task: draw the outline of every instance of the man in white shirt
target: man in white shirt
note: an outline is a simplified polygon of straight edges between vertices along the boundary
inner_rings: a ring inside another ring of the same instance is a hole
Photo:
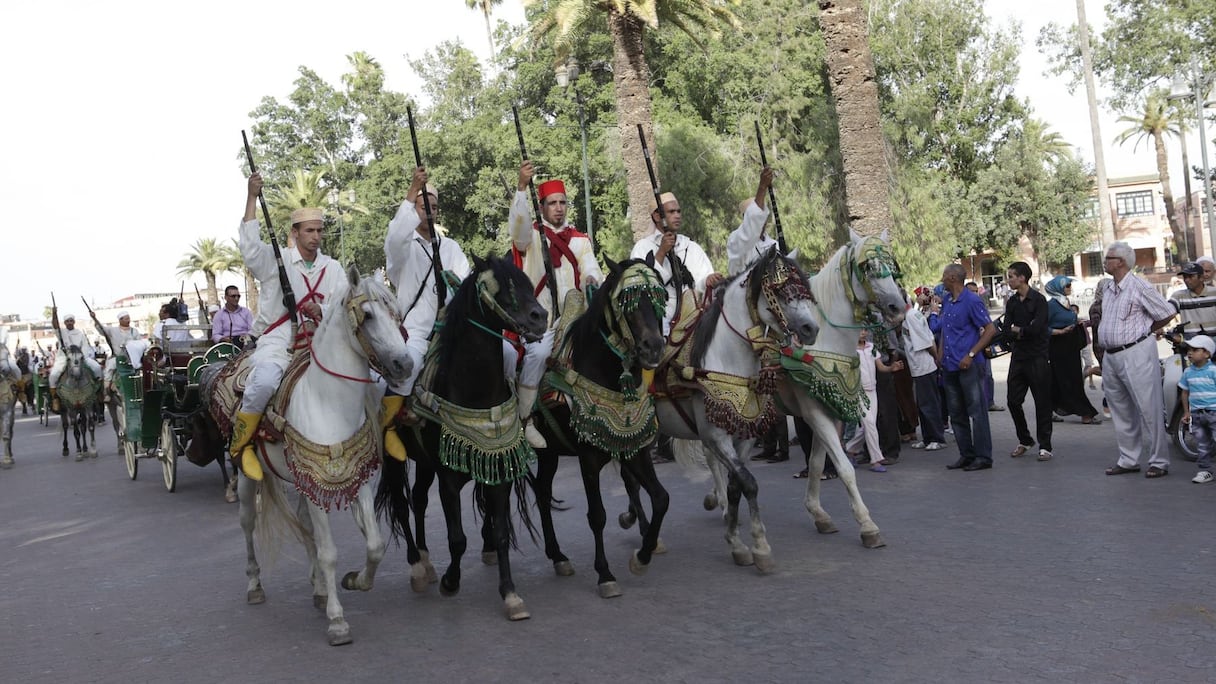
[[[58,381],[65,369],[68,361],[68,352],[74,345],[84,354],[84,362],[96,378],[103,378],[102,369],[94,358],[95,350],[84,331],[75,327],[76,319],[74,314],[69,313],[63,317],[63,328],[60,332],[62,347],[56,355],[49,377],[49,384],[53,401],[52,411],[59,412],[57,392]]]
[[[259,282],[259,315],[254,329],[261,332],[251,359],[254,367],[247,379],[241,405],[234,422],[230,443],[230,453],[234,459],[239,458],[242,471],[252,480],[262,480],[263,471],[251,443],[266,406],[276,390],[296,345],[289,314],[283,302],[283,292],[272,246],[261,239],[260,224],[256,217],[257,199],[262,187],[261,175],[254,174],[249,178],[245,211],[240,230],[239,246],[245,265]],[[296,313],[300,323],[321,320],[344,301],[349,291],[349,281],[340,265],[319,251],[324,233],[324,214],[319,208],[302,208],[291,212],[290,238],[293,245],[281,249],[282,258],[296,303]]]
[[[427,174],[424,166],[414,169],[413,180],[404,200],[389,225],[385,241],[386,273],[397,294],[397,300],[404,317],[402,326],[407,334],[407,349],[413,365],[409,377],[399,385],[390,385],[383,401],[382,423],[385,430],[385,450],[400,461],[405,461],[405,448],[394,430],[388,429],[410,394],[423,365],[423,361],[439,310],[434,271],[432,233],[427,221],[423,192],[428,196],[433,218],[438,216],[438,197],[435,188],[427,183]],[[456,241],[444,236],[437,223],[440,265],[461,280],[468,276],[470,269],[469,261]],[[445,289],[448,300],[454,293],[454,287],[450,285]]]
[[[771,184],[773,173],[769,167],[764,167],[761,172],[758,188],[754,198],[749,198],[740,205],[742,216],[741,224],[730,234],[727,243],[728,265],[728,275],[732,277],[744,271],[770,248],[778,244],[776,240],[766,234],[765,228],[770,213],[766,206],[768,189]]]
[[[584,289],[589,285],[603,283],[604,276],[595,256],[591,240],[567,222],[567,199],[564,183],[559,180],[550,180],[537,187],[541,213],[539,226],[529,220],[531,207],[528,191],[534,172],[532,162],[525,160],[520,168],[516,193],[508,216],[515,263],[526,273],[534,285],[537,300],[551,315],[551,326],[556,320],[557,312],[553,311],[544,264],[544,255],[534,234],[543,226],[555,279],[559,307],[571,289]],[[522,369],[516,386],[520,418],[524,425],[528,442],[535,448],[544,448],[548,444],[531,423],[530,417],[546,362],[552,351],[553,331],[551,327],[539,342],[526,344]],[[515,350],[504,342],[504,360],[508,377],[513,375]]]
[[[635,244],[630,256],[634,259],[643,259],[653,252],[655,259],[655,267],[668,292],[668,301],[664,318],[664,333],[669,334],[677,303],[676,285],[678,276],[682,288],[694,288],[698,301],[706,289],[714,287],[723,280],[723,276],[715,272],[712,264],[702,248],[686,236],[679,234],[682,223],[682,214],[679,202],[673,193],[667,192],[660,196],[661,207],[652,206],[653,231]],[[676,273],[676,263],[680,266],[680,273]]]
[[[945,448],[945,440],[941,401],[938,385],[938,349],[922,308],[929,305],[933,291],[927,287],[920,287],[915,290],[916,303],[908,308],[902,325],[909,370],[913,380],[914,394],[917,406],[922,439],[911,444],[911,448],[923,448],[931,452]]]

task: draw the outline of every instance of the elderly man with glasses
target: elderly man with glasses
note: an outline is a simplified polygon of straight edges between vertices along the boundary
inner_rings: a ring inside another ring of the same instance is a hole
[[[250,334],[253,322],[252,312],[240,304],[240,290],[235,286],[231,285],[225,288],[224,306],[212,316],[212,342],[230,342],[239,346],[243,346],[242,338]]]
[[[1105,471],[1108,476],[1139,472],[1141,459],[1147,458],[1149,466],[1145,477],[1158,478],[1168,474],[1169,456],[1163,421],[1163,396],[1161,371],[1154,332],[1165,326],[1179,312],[1153,286],[1132,272],[1135,262],[1135,251],[1124,240],[1109,244],[1105,254],[1104,269],[1114,279],[1104,289],[1101,323],[1097,331],[1099,345],[1105,349],[1103,360],[1103,389],[1112,416],[1119,455],[1117,463]]]

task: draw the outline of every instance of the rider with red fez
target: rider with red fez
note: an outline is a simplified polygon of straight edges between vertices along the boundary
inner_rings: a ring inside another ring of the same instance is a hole
[[[604,281],[603,273],[595,257],[592,243],[587,235],[577,230],[566,221],[567,199],[564,183],[560,180],[550,180],[537,186],[541,216],[556,281],[559,305],[571,289],[583,289],[592,284],[598,285]],[[509,215],[515,262],[529,277],[535,288],[536,298],[547,311],[552,307],[541,249],[533,249],[537,226],[529,220],[530,212],[529,185],[534,173],[532,162],[526,160],[520,167],[517,190]],[[529,420],[547,359],[552,351],[553,331],[551,327],[540,341],[526,345],[523,367],[516,387],[520,418],[524,425],[528,442],[535,448],[545,448],[546,442]],[[508,377],[513,376],[515,354],[513,348],[504,361],[510,366]]]
[[[49,377],[49,384],[52,397],[52,411],[59,411],[57,391],[58,382],[68,363],[68,351],[75,345],[83,354],[85,363],[92,372],[95,378],[102,379],[102,369],[95,359],[95,350],[84,331],[75,327],[76,319],[74,314],[69,313],[63,317],[64,328],[60,332],[62,340],[61,352],[55,354],[55,359]]]
[[[397,300],[404,317],[402,327],[407,333],[406,347],[413,364],[412,372],[402,384],[389,387],[383,401],[382,425],[385,429],[385,451],[398,460],[405,461],[406,449],[395,431],[388,428],[410,394],[421,370],[439,309],[434,273],[432,236],[427,219],[423,192],[428,196],[433,219],[438,215],[438,197],[436,189],[429,184],[425,167],[417,167],[405,198],[389,225],[385,240],[386,274],[397,293]],[[470,272],[469,260],[456,241],[443,235],[441,227],[437,224],[440,264],[462,281]],[[456,288],[450,285],[446,289],[447,298],[451,298]]]
[[[272,245],[262,241],[256,209],[263,182],[259,174],[254,173],[248,180],[246,207],[240,230],[239,246],[245,265],[259,282],[259,311],[254,330],[260,332],[252,357],[253,369],[246,381],[241,404],[234,423],[230,444],[232,458],[239,458],[242,471],[252,480],[262,480],[263,472],[251,442],[267,405],[275,392],[296,348],[307,343],[310,325],[303,324],[320,322],[333,306],[340,306],[349,291],[349,282],[339,263],[320,251],[324,230],[324,212],[317,208],[302,208],[291,212],[290,245],[282,249],[282,258],[296,303],[299,331],[293,341],[291,321],[283,301],[283,295]]]

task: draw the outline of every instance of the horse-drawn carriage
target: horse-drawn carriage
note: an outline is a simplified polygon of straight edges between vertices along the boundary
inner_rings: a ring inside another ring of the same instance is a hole
[[[139,368],[134,368],[126,358],[118,357],[115,375],[115,387],[117,394],[114,422],[129,478],[137,479],[139,459],[156,459],[160,464],[166,489],[175,492],[177,480],[177,458],[185,453],[192,436],[192,421],[195,415],[207,409],[199,400],[198,384],[200,371],[205,365],[234,356],[240,351],[230,343],[211,344],[209,325],[181,325],[173,329],[201,333],[200,337],[165,342],[162,346],[153,346],[144,355]],[[221,461],[221,471],[226,465]]]

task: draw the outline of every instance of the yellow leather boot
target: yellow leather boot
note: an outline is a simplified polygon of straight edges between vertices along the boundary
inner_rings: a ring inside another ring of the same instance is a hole
[[[230,443],[230,455],[235,460],[239,459],[240,470],[250,479],[256,481],[261,481],[265,476],[251,442],[262,417],[262,413],[253,413],[237,412]]]
[[[381,426],[383,430],[384,451],[393,458],[401,462],[405,462],[407,455],[407,451],[393,424],[404,403],[405,397],[398,395],[387,395],[382,398]]]

